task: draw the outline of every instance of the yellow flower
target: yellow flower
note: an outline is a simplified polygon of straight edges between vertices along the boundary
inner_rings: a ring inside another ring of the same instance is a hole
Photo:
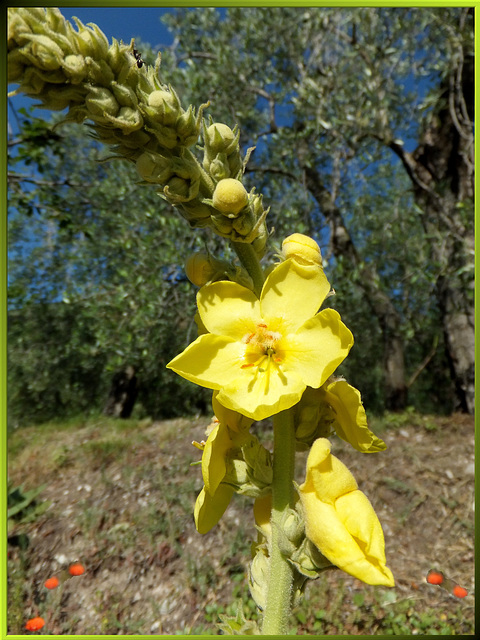
[[[360,491],[354,477],[343,463],[330,453],[330,442],[324,438],[319,438],[313,444],[307,460],[307,470],[305,483],[298,488],[304,510],[306,535],[329,561],[344,571],[368,584],[375,585],[394,586],[394,578],[386,564],[384,538],[382,528],[373,508],[367,497]]]
[[[237,413],[227,409],[218,403],[215,393],[211,402],[217,419],[215,425],[209,434],[203,450],[202,461],[202,474],[204,482],[204,487],[197,498],[194,513],[195,523],[199,533],[206,533],[219,521],[229,504],[234,492],[233,487],[222,483],[226,473],[226,461],[227,453],[245,440],[252,421]],[[235,436],[233,441],[231,435],[232,431]]]
[[[353,336],[334,309],[318,310],[331,288],[321,267],[303,266],[290,259],[277,266],[266,279],[259,299],[248,289],[234,282],[221,281],[202,287],[197,295],[197,305],[201,320],[209,333],[202,335],[166,366],[182,376],[199,385],[219,391],[217,399],[224,406],[256,420],[260,420],[291,407],[299,401],[307,385],[318,389],[346,357],[353,343]]]
[[[325,385],[323,389],[325,393],[325,401],[333,408],[335,419],[333,425],[338,436],[349,443],[357,450],[369,453],[382,451],[386,449],[385,443],[368,429],[366,414],[361,399],[360,392],[344,380],[336,380]]]

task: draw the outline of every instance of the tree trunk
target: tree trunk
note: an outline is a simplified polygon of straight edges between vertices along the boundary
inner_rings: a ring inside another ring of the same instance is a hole
[[[131,365],[122,370],[117,372],[113,377],[108,399],[104,409],[104,414],[119,418],[129,418],[132,412],[138,393],[137,378],[135,374],[135,370]]]
[[[335,205],[331,194],[322,184],[318,172],[311,167],[304,167],[307,188],[316,200],[322,213],[330,228],[330,240],[333,254],[337,257],[342,256],[351,266],[352,273],[356,269],[359,274],[357,284],[363,291],[373,314],[378,320],[382,335],[383,347],[383,365],[385,392],[385,405],[388,410],[397,411],[404,409],[407,405],[407,390],[403,342],[400,336],[400,318],[394,306],[389,298],[377,285],[378,280],[374,268],[362,265],[352,240],[345,226],[341,213]]]
[[[460,49],[457,63],[443,84],[443,93],[438,110],[424,131],[417,149],[411,154],[392,141],[389,145],[402,161],[413,184],[415,200],[422,210],[425,231],[432,237],[431,258],[440,270],[436,288],[437,300],[442,316],[446,353],[458,399],[458,408],[469,413],[474,413],[474,298],[473,294],[474,254],[474,237],[473,206],[470,214],[468,205],[473,202],[474,185],[473,90],[473,57]]]

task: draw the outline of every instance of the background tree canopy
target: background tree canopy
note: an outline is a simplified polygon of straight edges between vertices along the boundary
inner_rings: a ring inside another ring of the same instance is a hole
[[[174,10],[163,19],[175,35],[173,45],[162,50],[161,80],[172,84],[186,105],[210,102],[209,111],[216,121],[240,125],[242,149],[255,146],[245,177],[247,189],[255,186],[271,209],[272,251],[278,250],[285,235],[296,231],[310,234],[320,243],[329,279],[337,294],[331,302],[354,333],[356,343],[342,371],[361,392],[367,408],[376,411],[414,406],[421,411],[473,410],[473,14],[469,8],[426,9],[231,8],[221,12],[212,8]],[[190,253],[206,245],[215,256],[226,250],[213,235],[194,233],[152,189],[141,185],[133,167],[121,161],[98,162],[109,153],[88,136],[88,126],[65,125],[51,130],[58,117],[46,122],[25,111],[19,114],[20,134],[9,139],[9,418],[13,424],[102,409],[113,372],[128,363],[136,367],[141,384],[137,413],[164,417],[192,412],[209,404],[209,394],[165,371],[165,366],[194,336],[195,289],[183,275],[182,264]],[[152,64],[155,54],[137,42],[145,61]]]

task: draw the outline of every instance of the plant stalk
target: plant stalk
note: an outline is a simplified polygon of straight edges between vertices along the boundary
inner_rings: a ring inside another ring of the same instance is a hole
[[[281,553],[278,540],[280,532],[282,517],[286,509],[294,506],[294,487],[293,483],[295,458],[295,431],[292,408],[281,412],[273,417],[274,437],[273,468],[271,525],[272,523],[272,542],[270,552],[270,567],[266,603],[263,620],[262,635],[287,635],[292,599],[293,567]]]
[[[237,255],[241,263],[245,268],[252,279],[254,286],[254,291],[258,298],[260,296],[265,278],[259,259],[252,245],[248,243],[231,241],[231,244]]]

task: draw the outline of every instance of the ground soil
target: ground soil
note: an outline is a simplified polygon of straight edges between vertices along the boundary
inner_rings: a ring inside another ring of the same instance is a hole
[[[196,532],[191,514],[195,497],[202,485],[199,468],[188,465],[199,457],[190,442],[203,440],[208,417],[200,419],[145,423],[127,454],[121,457],[71,456],[76,451],[86,451],[86,444],[103,436],[90,426],[57,434],[54,446],[61,446],[67,462],[46,469],[41,455],[33,448],[9,457],[9,474],[11,482],[31,486],[48,483],[40,496],[52,504],[36,521],[23,528],[31,543],[24,554],[13,544],[9,545],[10,590],[18,592],[14,574],[23,576],[25,583],[20,595],[9,593],[9,633],[24,633],[21,627],[29,616],[46,615],[49,634],[175,634],[215,627],[204,615],[211,605],[226,605],[245,567],[245,551],[255,534],[251,521],[251,501],[236,495],[220,524],[204,537]],[[458,414],[448,417],[411,418],[381,433],[389,448],[378,454],[360,454],[336,438],[332,450],[352,471],[359,485],[373,503],[384,530],[388,565],[396,578],[395,600],[409,599],[413,610],[435,607],[440,617],[453,610],[459,617],[458,635],[473,627],[474,594],[474,424],[472,417]],[[353,595],[365,590],[365,585],[340,571],[327,572],[307,588],[312,601],[322,593],[343,589],[345,607],[353,606]],[[445,590],[425,583],[425,575],[434,567],[470,591],[467,597],[460,601]],[[46,593],[43,582],[52,575],[66,577],[65,569],[74,561],[81,561],[87,569],[82,577],[66,580],[58,591]],[[347,615],[341,634],[380,634],[371,620],[367,629],[357,622],[349,624]],[[299,456],[298,477],[301,482],[305,457]],[[156,521],[159,531],[144,531]],[[21,599],[22,615],[14,611]],[[150,521],[138,513],[154,514]],[[299,633],[309,633],[308,628],[299,628]]]

